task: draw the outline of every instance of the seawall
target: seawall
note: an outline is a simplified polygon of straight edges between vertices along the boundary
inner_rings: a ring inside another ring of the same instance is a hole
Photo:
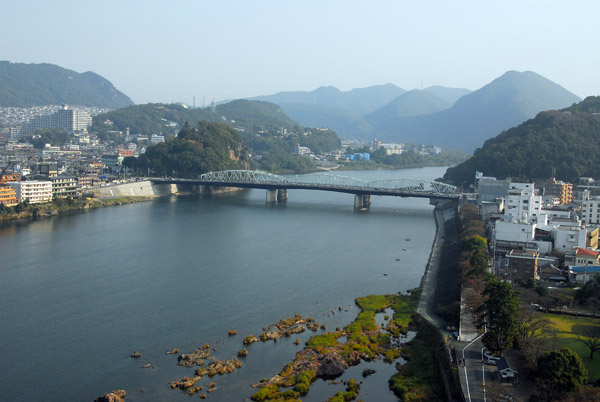
[[[148,180],[137,181],[133,180],[132,181],[90,189],[89,191],[99,198],[130,196],[151,197],[164,197],[174,195],[198,194],[211,195],[240,191],[243,189],[231,187],[216,187],[168,184],[156,184]]]

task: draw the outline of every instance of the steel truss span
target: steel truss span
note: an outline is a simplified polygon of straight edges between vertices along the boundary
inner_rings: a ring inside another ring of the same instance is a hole
[[[457,187],[443,183],[434,181],[417,179],[392,179],[372,181],[371,182],[350,177],[330,174],[312,174],[292,176],[288,178],[262,171],[238,170],[230,170],[228,171],[211,172],[202,175],[198,178],[207,184],[211,182],[219,182],[269,184],[284,188],[286,184],[293,188],[298,188],[312,186],[318,187],[323,186],[331,188],[348,189],[358,189],[366,193],[388,192],[392,191],[438,195],[459,195]]]

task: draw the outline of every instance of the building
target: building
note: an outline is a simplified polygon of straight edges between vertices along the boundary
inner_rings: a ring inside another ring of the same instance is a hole
[[[311,151],[309,147],[299,146],[301,145],[297,144],[296,145],[294,152],[294,153],[299,155],[306,156],[311,154]]]
[[[506,256],[505,272],[500,271],[501,279],[509,280],[512,283],[516,282],[525,283],[531,280],[539,280],[540,278],[538,272],[538,263],[539,251],[534,251],[516,252],[512,249]]]
[[[32,204],[50,202],[52,199],[52,181],[41,181],[35,180],[33,181],[21,181],[8,183],[14,190],[15,188],[17,198],[23,201],[27,201]]]
[[[534,221],[541,212],[542,204],[542,196],[536,195],[535,188],[533,183],[510,183],[507,194],[507,198],[505,208],[505,220],[522,220],[527,221],[532,220]]]
[[[64,105],[55,113],[48,116],[37,116],[21,126],[15,132],[11,132],[11,138],[19,138],[26,134],[34,133],[36,131],[40,129],[53,128],[62,129],[68,132],[79,131],[86,130],[92,123],[92,118],[90,114],[84,111],[68,109],[66,105]]]
[[[600,275],[600,266],[587,266],[573,266],[569,268],[569,277],[572,282],[581,282],[585,283],[592,279],[597,275]]]
[[[157,144],[160,143],[165,142],[165,138],[164,135],[160,135],[152,134],[150,138],[150,142],[153,144]],[[139,141],[139,138],[138,139]]]
[[[1,173],[0,176],[0,185],[6,185],[11,182],[16,182],[21,180],[21,173]]]
[[[583,248],[578,247],[565,252],[565,265],[572,266],[595,265],[600,265],[600,252]]]
[[[544,197],[554,197],[558,199],[559,204],[563,205],[573,202],[573,185],[570,183],[566,183],[562,181],[558,181],[554,178],[549,180],[544,183]]]
[[[132,150],[126,149],[128,150],[122,149],[121,148],[118,152],[118,155],[124,157],[133,157],[134,155],[134,151]]]
[[[581,194],[581,217],[582,221],[586,224],[600,224],[600,196],[593,196],[589,190],[584,190]]]
[[[496,362],[498,373],[500,377],[501,382],[516,382],[518,378],[518,372],[510,367],[506,359],[504,358],[499,358]]]
[[[585,248],[587,243],[587,231],[584,227],[573,225],[557,225],[553,231],[554,246],[554,250],[563,253],[576,247]]]
[[[20,202],[16,195],[16,190],[13,188],[9,186],[0,186],[0,204],[1,204],[8,207],[16,205]]]
[[[54,176],[50,178],[52,185],[52,192],[53,196],[58,197],[73,197],[79,194],[78,187],[78,183],[76,177],[70,176],[61,175],[59,176]]]

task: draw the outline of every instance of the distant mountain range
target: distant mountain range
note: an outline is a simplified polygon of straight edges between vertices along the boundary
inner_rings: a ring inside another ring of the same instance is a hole
[[[108,80],[93,72],[78,73],[52,64],[35,64],[13,63],[6,61],[0,61],[0,107],[27,107],[49,105],[64,104],[83,106],[93,106],[105,108],[119,108],[128,106],[133,104],[130,98],[115,88]]]
[[[470,159],[454,167],[448,169],[444,177],[445,181],[461,186],[473,184],[476,171],[501,179],[511,177],[516,180],[535,181],[555,177],[561,180],[572,182],[580,177],[600,177],[600,97],[588,97],[583,101],[564,109],[541,112],[537,116],[486,141],[482,148],[478,149]]]
[[[343,137],[371,139],[375,137],[385,141],[420,143],[432,143],[447,147],[459,148],[470,153],[483,144],[485,140],[534,116],[541,111],[566,107],[582,99],[553,82],[533,72],[522,72],[510,71],[475,92],[464,89],[435,86],[422,90],[406,91],[391,84],[343,92],[331,87],[321,88],[311,92],[287,92],[259,98],[279,104],[286,113],[301,124],[318,127],[325,126],[334,129]],[[361,104],[354,97],[368,95]]]

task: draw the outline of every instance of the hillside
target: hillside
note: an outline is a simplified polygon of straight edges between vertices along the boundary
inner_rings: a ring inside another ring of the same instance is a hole
[[[93,106],[105,108],[119,108],[134,104],[129,98],[113,86],[108,80],[93,72],[78,73],[52,64],[35,64],[13,63],[6,61],[0,61],[0,107],[26,107],[63,104],[86,106]]]
[[[272,102],[278,104],[286,114],[303,125],[311,127],[328,127],[344,136],[354,135],[357,130],[356,125],[356,120],[369,113],[384,106],[402,94],[406,91],[391,84],[387,84],[369,87],[353,89],[349,91],[341,91],[333,86],[321,87],[312,91],[301,91],[283,92],[272,95],[256,97],[250,99]]]
[[[473,184],[476,170],[500,179],[511,177],[520,180],[530,180],[545,179],[553,176],[562,180],[572,181],[581,176],[600,177],[600,97],[588,97],[582,102],[561,110],[553,110],[539,113],[536,117],[489,140],[468,160],[447,171],[444,180],[458,185]]]
[[[303,172],[312,168],[312,162],[298,155],[292,155],[297,145],[308,147],[315,153],[323,153],[341,148],[341,142],[337,134],[330,130],[322,130],[303,127],[286,115],[277,104],[259,101],[238,100],[219,105],[214,108],[194,109],[175,104],[158,104],[136,105],[102,114],[94,117],[91,129],[103,138],[123,143],[124,137],[113,132],[125,132],[128,126],[132,135],[162,133],[171,138],[188,122],[192,127],[209,122],[224,124],[231,128],[235,128],[247,151],[255,157],[252,161],[252,167],[276,172]]]
[[[200,108],[194,109],[176,104],[153,104],[135,105],[98,115],[93,120],[92,130],[101,132],[109,130],[124,131],[129,127],[131,134],[150,134],[155,133],[174,134],[183,126],[186,121],[194,124],[200,121],[227,122],[231,125],[250,131],[267,131],[279,127],[291,130],[297,129],[299,125],[282,112],[278,105],[266,102],[238,100],[216,106],[214,110],[210,108]],[[106,120],[110,120],[112,125],[103,124]]]
[[[534,116],[541,111],[565,107],[579,101],[578,97],[555,83],[533,72],[523,72],[509,71],[489,84],[460,98],[451,108],[429,115],[410,117],[395,117],[384,123],[374,134],[377,138],[389,141],[430,143],[462,149],[470,154],[487,139]]]
[[[375,130],[388,121],[395,118],[402,118],[430,114],[444,110],[452,106],[452,103],[446,101],[433,93],[423,90],[412,90],[401,95],[385,106],[364,116],[364,120]]]

